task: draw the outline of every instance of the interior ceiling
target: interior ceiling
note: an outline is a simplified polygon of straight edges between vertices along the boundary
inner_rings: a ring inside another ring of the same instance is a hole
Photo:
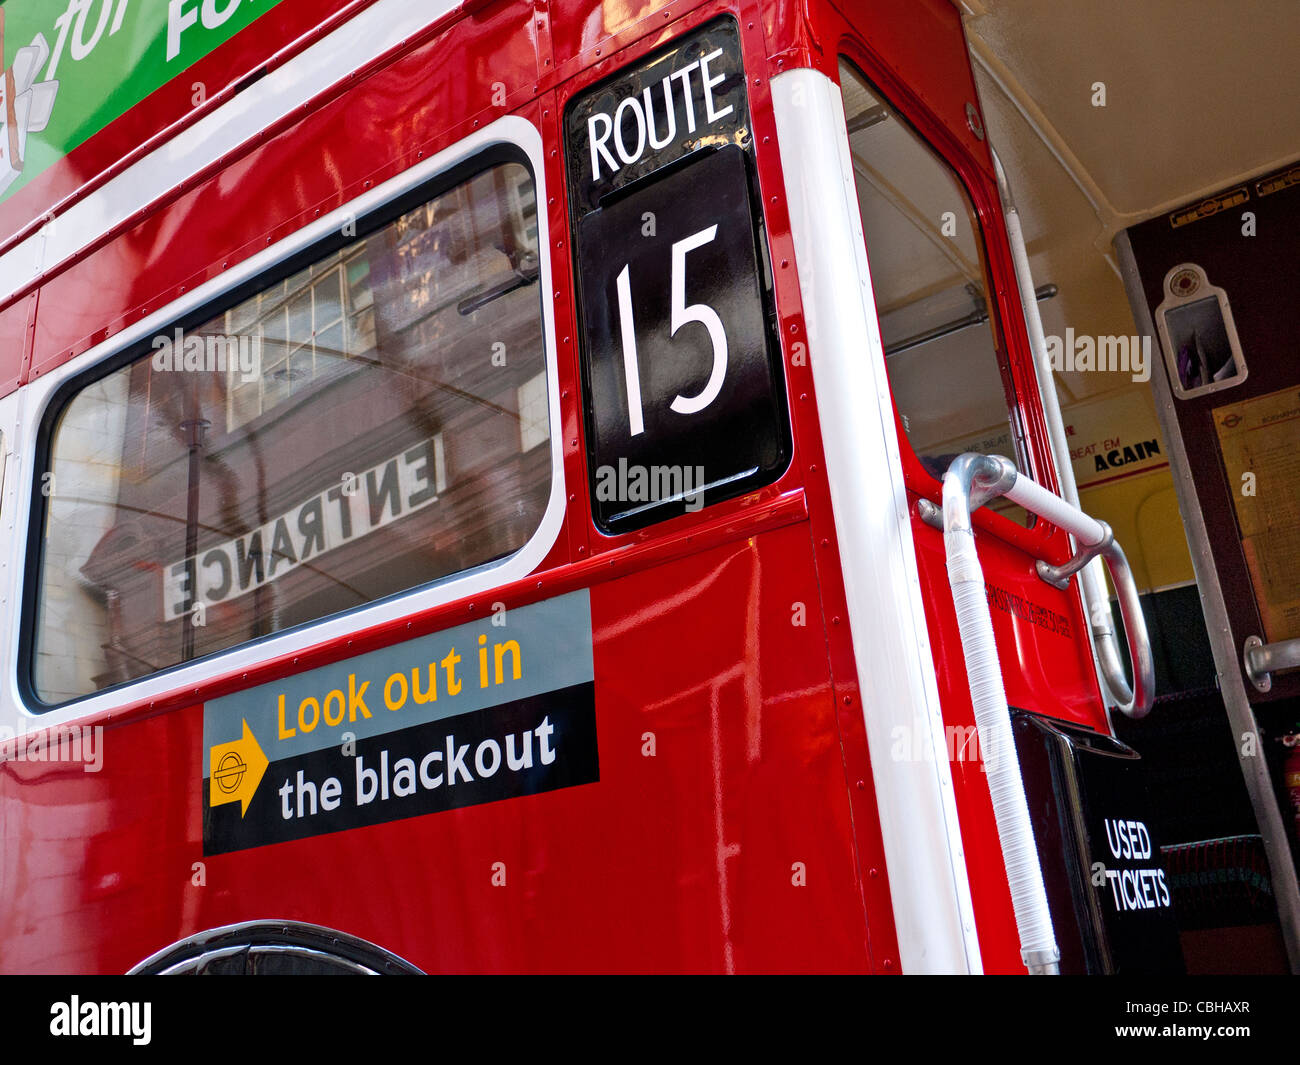
[[[1110,242],[1125,227],[1300,158],[1300,65],[1294,53],[1300,37],[1300,2],[1289,0],[956,0],[964,16],[986,129],[1008,173],[1021,215],[1036,283],[1057,283],[1060,296],[1041,305],[1047,334],[1131,335],[1136,332]],[[1057,374],[1063,404],[1138,387],[1122,374]],[[1105,107],[1093,106],[1095,84],[1105,86]]]

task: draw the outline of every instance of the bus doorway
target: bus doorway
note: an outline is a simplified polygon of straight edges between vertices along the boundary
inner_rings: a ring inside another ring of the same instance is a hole
[[[1233,186],[1125,231],[1116,240],[1135,317],[1158,351],[1151,382],[1171,458],[1219,685],[1268,864],[1256,873],[1267,876],[1293,966],[1300,952],[1300,897],[1296,885],[1296,854],[1300,852],[1300,778],[1295,751],[1300,734],[1300,541],[1296,474],[1300,443],[1300,367],[1294,357],[1294,292],[1300,268],[1290,236],[1300,218],[1300,169],[1290,167]],[[1248,864],[1237,860],[1223,871],[1229,878],[1251,872]]]

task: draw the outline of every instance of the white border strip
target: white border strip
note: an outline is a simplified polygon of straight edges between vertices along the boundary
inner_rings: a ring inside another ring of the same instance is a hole
[[[982,966],[932,656],[929,645],[901,463],[854,182],[842,98],[838,86],[818,70],[797,69],[776,76],[771,83],[814,379],[867,734],[903,971],[930,973],[979,973]],[[905,758],[894,758],[900,735],[907,738]]]
[[[17,485],[23,474],[15,449],[15,431],[23,398],[21,389],[0,398],[0,468],[3,478],[0,488],[0,664],[10,661],[10,647],[18,638],[19,604],[12,594],[13,558],[22,558],[22,551],[15,547],[16,540],[26,529],[26,522],[19,523],[16,518]]]
[[[231,650],[192,665],[83,700],[59,709],[33,715],[23,703],[17,686],[18,660],[16,632],[4,650],[5,677],[0,694],[0,723],[16,728],[21,718],[44,726],[82,719],[138,700],[159,698],[204,684],[216,675],[252,669],[271,658],[292,653],[520,579],[540,565],[555,542],[562,524],[565,504],[555,332],[553,314],[551,260],[544,250],[550,246],[547,211],[538,209],[539,245],[543,250],[539,286],[543,316],[550,425],[551,491],[542,520],[531,538],[518,552],[493,566],[379,603]],[[532,165],[538,204],[547,203],[542,137],[534,125],[519,117],[507,116],[381,185],[185,295],[145,319],[18,391],[19,402],[13,434],[15,457],[7,472],[4,507],[6,526],[14,524],[9,552],[12,592],[0,602],[7,616],[16,620],[27,573],[23,562],[33,504],[34,478],[27,470],[35,453],[38,429],[54,392],[68,380],[168,327],[191,311],[258,276],[349,223],[376,210],[419,185],[498,143],[522,148]]]
[[[151,203],[344,78],[459,6],[457,0],[380,0],[320,40],[177,135],[63,213],[0,258],[0,302],[9,297],[44,271],[61,263]]]

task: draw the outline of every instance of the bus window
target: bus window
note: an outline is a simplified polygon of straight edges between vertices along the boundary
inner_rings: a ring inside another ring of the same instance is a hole
[[[535,203],[531,173],[517,162],[493,164],[412,209],[410,198],[349,244],[304,264],[302,257],[233,305],[164,331],[131,361],[82,385],[51,415],[31,651],[30,680],[35,697],[49,705],[65,701],[510,556],[537,530],[548,499],[552,477]]]
[[[1021,449],[990,311],[991,290],[973,205],[955,176],[895,111],[876,94],[853,67],[842,61],[840,68],[853,167],[889,381],[898,414],[913,452],[930,475],[939,480],[953,458],[965,451],[1002,454],[1019,462]],[[1014,507],[1018,521],[1025,513]]]

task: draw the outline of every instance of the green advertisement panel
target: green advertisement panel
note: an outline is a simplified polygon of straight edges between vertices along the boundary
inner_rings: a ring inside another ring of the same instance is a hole
[[[0,202],[10,196],[100,130],[278,4],[282,0],[2,0],[0,18],[5,68],[0,90],[4,102],[0,110]],[[196,103],[224,86],[195,86],[191,92]]]

